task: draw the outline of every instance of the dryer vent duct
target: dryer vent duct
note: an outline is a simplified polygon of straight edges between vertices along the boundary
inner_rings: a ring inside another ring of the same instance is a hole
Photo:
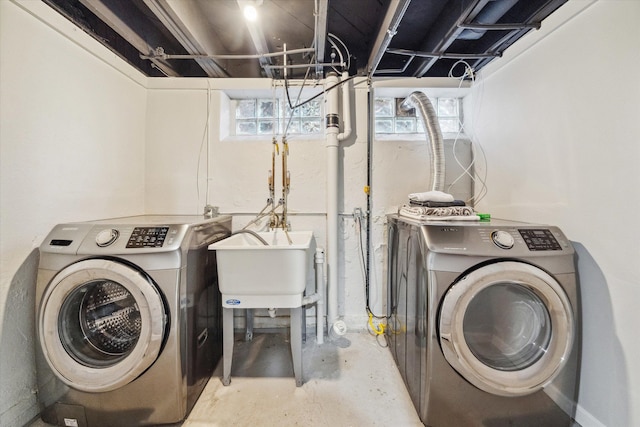
[[[445,173],[445,161],[443,139],[436,112],[428,97],[422,92],[416,91],[409,95],[401,104],[402,110],[409,110],[414,108],[423,121],[424,128],[428,136],[428,143],[431,165],[431,177],[429,185],[429,190],[444,191]]]

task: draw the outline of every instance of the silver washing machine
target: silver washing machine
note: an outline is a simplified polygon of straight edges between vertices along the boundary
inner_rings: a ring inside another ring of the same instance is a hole
[[[575,253],[569,241],[557,227],[496,220],[488,222],[421,222],[392,215],[388,219],[389,260],[388,269],[388,306],[389,324],[387,331],[389,346],[422,422],[430,427],[467,426],[501,427],[506,426],[570,426],[575,412],[578,386],[581,339],[579,290],[575,267]]]
[[[208,250],[208,245],[231,234],[231,219],[228,215],[204,220],[202,216],[137,216],[95,221],[57,225],[41,244],[36,293],[36,362],[41,418],[47,423],[63,426],[112,426],[153,425],[179,422],[187,416],[208,380],[222,352],[221,318],[215,252]]]

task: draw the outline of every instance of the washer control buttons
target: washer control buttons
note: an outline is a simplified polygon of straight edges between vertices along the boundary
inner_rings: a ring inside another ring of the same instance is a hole
[[[509,232],[502,230],[496,230],[491,233],[491,238],[494,244],[500,248],[505,249],[511,249],[514,245],[515,242],[513,236]]]
[[[95,240],[98,247],[106,247],[110,245],[118,239],[119,235],[119,231],[116,229],[105,229],[100,231],[97,235]]]

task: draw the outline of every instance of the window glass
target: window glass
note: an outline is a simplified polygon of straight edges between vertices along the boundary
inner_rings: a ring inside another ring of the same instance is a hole
[[[400,106],[405,98],[393,98],[381,97],[375,99],[375,132],[378,134],[412,134],[416,133],[423,134],[425,131],[423,121],[420,117],[417,117],[415,109],[405,111]],[[458,98],[429,98],[438,116],[441,131],[444,133],[458,133],[461,129],[460,124],[461,120],[460,101]]]
[[[395,117],[395,103],[393,98],[375,98],[375,117]]]
[[[286,129],[287,134],[302,134],[315,135],[323,133],[323,103],[321,99],[316,99],[308,102],[293,110],[289,108],[288,103],[282,100],[266,99],[242,99],[236,100],[235,123],[235,135],[269,135],[281,133]]]
[[[240,100],[237,105],[236,112],[236,118],[241,119],[253,118],[256,116],[255,111],[256,104],[256,100]]]

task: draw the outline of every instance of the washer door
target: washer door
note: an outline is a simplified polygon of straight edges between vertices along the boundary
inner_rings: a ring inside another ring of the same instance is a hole
[[[150,277],[135,267],[113,259],[87,259],[73,264],[60,271],[47,286],[40,307],[38,321],[40,343],[46,360],[57,377],[72,388],[89,392],[101,392],[113,390],[128,384],[154,363],[160,352],[165,332],[167,314],[161,295]]]
[[[571,304],[560,284],[551,276],[539,268],[520,262],[502,261],[480,267],[461,278],[450,287],[443,298],[439,319],[439,339],[445,357],[450,365],[469,382],[482,390],[501,396],[516,396],[534,393],[552,381],[561,370],[566,362],[572,347],[574,336],[574,323]]]

